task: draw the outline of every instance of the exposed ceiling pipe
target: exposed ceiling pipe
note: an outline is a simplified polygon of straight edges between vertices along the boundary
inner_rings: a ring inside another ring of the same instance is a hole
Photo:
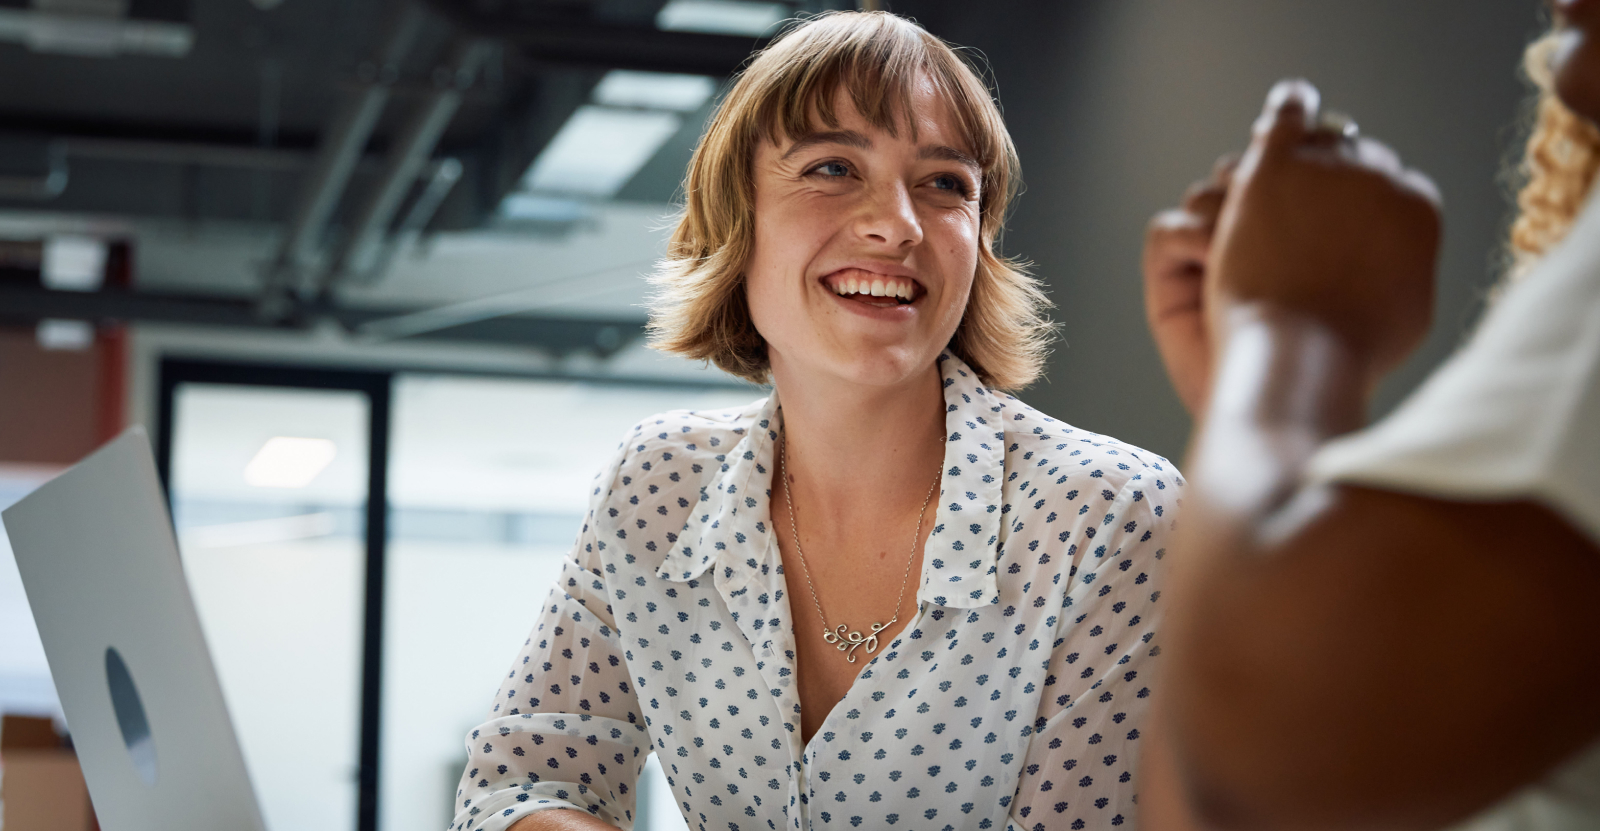
[[[46,151],[48,168],[44,176],[0,176],[0,199],[38,200],[42,201],[56,198],[66,189],[69,177],[66,148],[60,141],[50,143]]]
[[[767,38],[682,31],[665,31],[651,27],[588,22],[525,14],[526,10],[538,4],[493,4],[460,2],[456,0],[429,0],[432,8],[462,29],[496,41],[536,62],[602,69],[628,69],[726,77],[737,71],[754,51],[769,43]]]
[[[436,72],[437,87],[419,103],[401,129],[398,138],[390,152],[380,179],[358,211],[357,218],[319,281],[319,295],[327,297],[336,285],[353,274],[362,274],[371,269],[390,225],[460,105],[464,89],[470,87],[483,63],[493,52],[493,45],[482,39],[462,36],[452,45],[449,61]]]
[[[267,171],[294,172],[307,168],[313,154],[298,150],[199,143],[99,138],[62,138],[56,140],[69,156],[110,161],[237,168]]]
[[[395,7],[380,47],[371,62],[369,77],[363,79],[363,85],[351,93],[321,141],[274,261],[266,272],[259,310],[264,317],[280,318],[290,312],[304,272],[316,253],[324,230],[389,99],[391,84],[398,78],[400,64],[410,50],[424,23],[424,12],[414,0],[401,0]]]
[[[457,158],[445,158],[435,163],[431,174],[426,175],[427,183],[401,221],[382,243],[371,268],[352,276],[364,284],[375,284],[386,276],[398,252],[418,237],[431,220],[444,200],[462,176],[464,166]]]

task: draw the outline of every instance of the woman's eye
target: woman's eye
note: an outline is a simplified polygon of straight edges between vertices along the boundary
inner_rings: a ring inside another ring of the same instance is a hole
[[[828,177],[841,177],[849,175],[849,167],[841,162],[833,161],[835,162],[826,162],[813,169],[814,171],[822,174]]]
[[[953,191],[965,194],[967,190],[965,182],[956,176],[950,175],[937,176],[933,181],[933,185],[936,189]]]

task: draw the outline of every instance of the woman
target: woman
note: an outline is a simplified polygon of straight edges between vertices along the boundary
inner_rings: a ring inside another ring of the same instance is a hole
[[[1471,342],[1389,419],[1358,433],[1371,389],[1419,340],[1427,325],[1439,225],[1433,188],[1382,145],[1319,130],[1316,90],[1299,81],[1276,88],[1235,173],[1225,163],[1210,186],[1195,189],[1185,209],[1155,222],[1147,255],[1151,315],[1166,354],[1216,352],[1215,361],[1170,362],[1175,382],[1203,415],[1193,448],[1194,482],[1181,539],[1158,728],[1147,756],[1146,819],[1149,827],[1433,828],[1465,820],[1473,829],[1587,829],[1600,827],[1600,611],[1600,220],[1593,186],[1600,132],[1600,2],[1564,0],[1553,36],[1530,51],[1528,72],[1544,89],[1512,243],[1523,261],[1543,258],[1500,296]]]
[[[686,177],[687,206],[656,279],[661,291],[652,319],[657,346],[775,386],[772,396],[735,413],[668,412],[642,421],[597,479],[587,523],[540,621],[499,692],[489,720],[472,733],[454,828],[626,828],[634,822],[634,783],[649,752],[657,753],[691,829],[1111,827],[1132,820],[1136,750],[1148,698],[1158,562],[1181,479],[1162,458],[1048,418],[1007,394],[1038,375],[1047,331],[1038,285],[994,250],[1018,171],[1012,145],[985,85],[948,46],[907,21],[882,13],[843,13],[800,24],[750,63],[715,114]]]

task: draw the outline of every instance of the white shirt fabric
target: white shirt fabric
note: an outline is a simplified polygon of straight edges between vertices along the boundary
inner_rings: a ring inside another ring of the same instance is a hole
[[[809,829],[1100,829],[1133,823],[1139,739],[1148,710],[1162,559],[1182,479],[1166,459],[1047,417],[1010,396],[986,390],[962,360],[942,355],[948,430],[938,510],[924,553],[916,616],[871,656],[859,650],[861,673],[808,744],[801,741],[789,596],[769,515],[771,472],[782,419],[776,394],[737,412],[668,412],[640,423],[596,481],[587,522],[530,638],[500,687],[487,721],[471,732],[453,829],[502,829],[538,809],[573,808],[627,829],[634,821],[635,784],[648,752],[657,753],[688,825],[701,831]]]
[[[1391,416],[1366,430],[1328,444],[1309,464],[1311,480],[1346,482],[1461,501],[1537,501],[1553,509],[1600,547],[1600,199],[1591,199],[1568,236],[1524,281],[1507,292],[1468,344]],[[1473,819],[1465,827],[1480,831],[1600,829],[1600,746],[1599,742],[1549,776]]]

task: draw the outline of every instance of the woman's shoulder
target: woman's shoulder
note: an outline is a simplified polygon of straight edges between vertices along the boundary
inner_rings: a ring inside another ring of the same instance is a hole
[[[669,462],[704,463],[708,461],[718,461],[745,436],[766,401],[761,399],[743,406],[713,410],[672,410],[653,415],[638,422],[627,432],[619,445],[617,459],[620,468],[633,471],[635,476],[653,473],[662,468],[679,468]]]
[[[648,510],[656,523],[698,501],[707,474],[720,468],[729,452],[745,437],[766,402],[763,398],[745,406],[715,410],[674,410],[655,414],[638,422],[626,432],[612,459],[597,478],[593,495],[597,500],[597,520],[614,519]],[[632,521],[635,526],[643,516]]]
[[[1182,487],[1185,482],[1177,466],[1161,455],[1110,436],[1082,428],[1050,416],[1012,396],[1001,395],[997,412],[1003,424],[1008,483],[1024,477],[1034,479],[1033,486],[1045,491],[1070,491],[1092,486],[1099,490],[1118,491],[1127,486],[1142,482],[1157,490]]]

